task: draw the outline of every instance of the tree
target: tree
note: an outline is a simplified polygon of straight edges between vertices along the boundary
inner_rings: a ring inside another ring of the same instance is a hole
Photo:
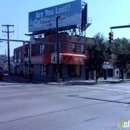
[[[96,73],[96,78],[95,80],[97,83],[98,75],[100,72],[103,66],[104,61],[109,61],[110,58],[111,60],[112,49],[110,43],[109,45],[107,41],[106,43],[104,36],[99,33],[97,33],[94,37],[93,41],[91,43],[87,43],[86,46],[87,53],[85,54],[89,57],[88,60],[86,62],[86,67],[87,65],[88,69],[94,71],[95,69]]]
[[[114,52],[116,56],[117,56],[116,61],[114,65],[120,69],[122,73],[121,77],[123,80],[124,82],[124,74],[126,71],[127,73],[129,69],[130,59],[130,50],[129,52],[130,48],[130,43],[128,39],[125,38],[119,39],[120,38],[114,40],[114,50],[117,50]]]

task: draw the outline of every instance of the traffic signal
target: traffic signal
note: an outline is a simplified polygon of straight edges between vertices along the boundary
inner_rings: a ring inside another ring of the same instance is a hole
[[[61,56],[61,61],[64,61],[65,59],[65,57],[63,56]]]
[[[54,56],[53,59],[53,61],[57,61],[57,56]]]
[[[109,43],[112,43],[113,39],[113,33],[111,31],[109,34]]]
[[[27,44],[25,44],[25,52],[27,52]]]

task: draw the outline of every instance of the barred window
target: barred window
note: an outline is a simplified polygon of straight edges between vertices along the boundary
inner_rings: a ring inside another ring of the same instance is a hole
[[[41,71],[40,69],[41,76],[47,76],[48,74],[48,68],[47,64],[43,64],[42,66],[41,64]]]

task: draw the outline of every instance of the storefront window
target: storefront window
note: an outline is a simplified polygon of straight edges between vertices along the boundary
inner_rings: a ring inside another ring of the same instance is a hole
[[[76,65],[76,75],[80,75],[80,66],[78,65]]]
[[[48,67],[45,63],[44,65],[41,65],[41,71],[40,69],[41,73],[41,76],[47,76],[48,74]]]
[[[72,76],[80,76],[80,65],[69,65],[69,75]]]

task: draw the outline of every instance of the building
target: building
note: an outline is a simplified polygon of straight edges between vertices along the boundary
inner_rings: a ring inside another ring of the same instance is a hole
[[[29,53],[30,55],[29,49],[30,45],[28,43],[26,46],[26,53],[24,53],[23,48],[23,46],[14,49],[14,61],[16,65],[15,66],[15,74],[19,74],[20,75],[29,73],[29,68],[31,67],[33,71],[34,77],[36,79],[37,79],[45,81],[56,81],[57,77],[57,61],[56,34],[48,34],[42,38],[37,38],[35,44],[31,44],[31,66],[29,66]],[[63,81],[67,80],[76,79],[85,79],[86,77],[85,68],[86,70],[85,63],[85,59],[89,58],[85,55],[85,45],[88,41],[93,39],[79,36],[72,36],[66,33],[59,33],[59,54],[60,72],[60,77]]]

